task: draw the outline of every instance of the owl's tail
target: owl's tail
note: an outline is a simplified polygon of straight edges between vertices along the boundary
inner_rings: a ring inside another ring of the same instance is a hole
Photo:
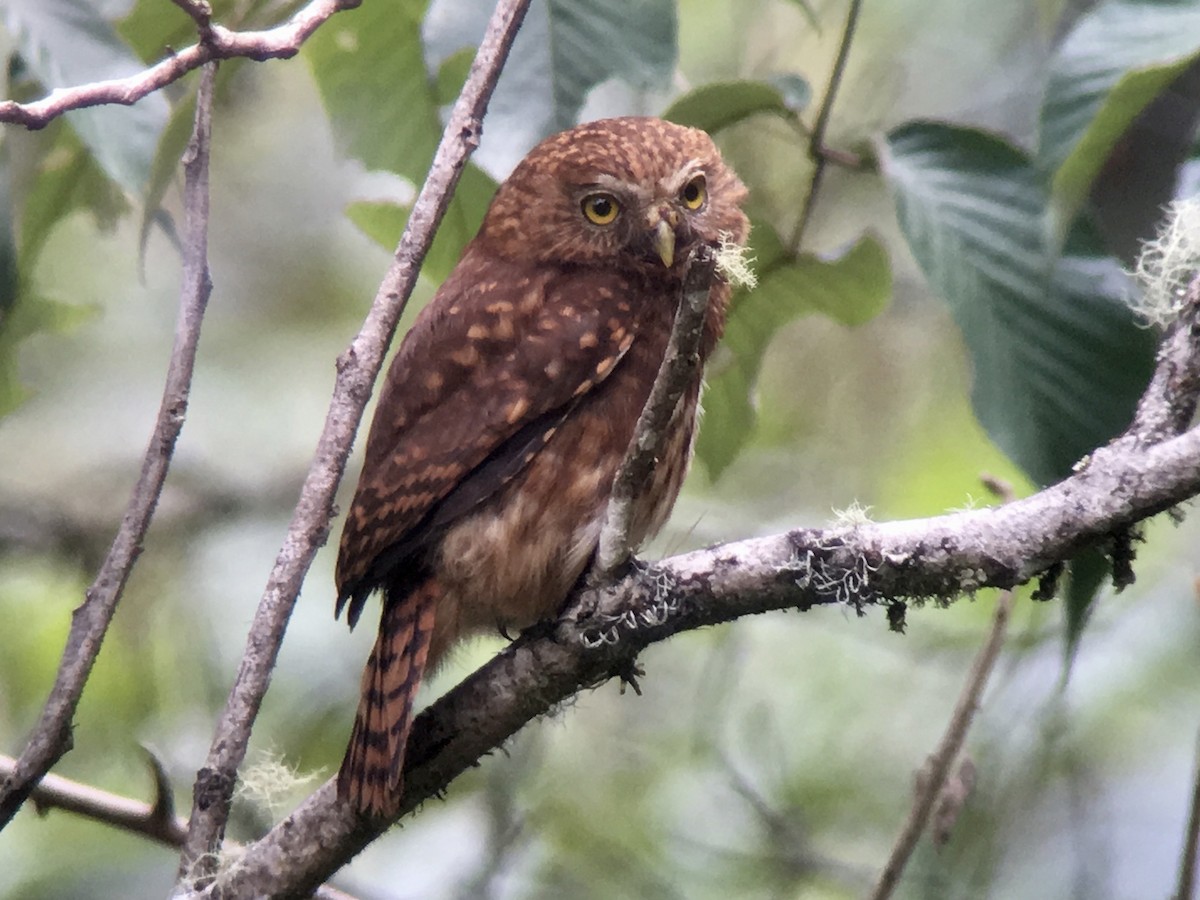
[[[388,599],[384,604],[379,633],[362,678],[360,702],[348,747],[338,777],[338,795],[361,813],[378,817],[390,817],[398,811],[402,790],[402,773],[407,741],[412,722],[413,704],[426,667],[434,623],[436,604],[441,592],[437,579],[428,579],[401,600]]]

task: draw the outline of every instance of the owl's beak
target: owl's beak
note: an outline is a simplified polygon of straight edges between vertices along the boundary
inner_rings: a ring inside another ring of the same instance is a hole
[[[661,218],[653,229],[652,247],[667,269],[671,268],[674,260],[676,240],[675,230],[667,220]]]

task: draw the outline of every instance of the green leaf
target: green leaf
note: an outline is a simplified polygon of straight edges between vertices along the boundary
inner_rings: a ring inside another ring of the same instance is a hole
[[[812,94],[806,82],[798,76],[790,76],[790,80],[784,83],[787,93],[777,84],[759,81],[714,82],[695,89],[680,97],[663,113],[663,118],[710,132],[715,132],[759,113],[771,113],[791,118]]]
[[[41,331],[58,331],[66,329],[91,313],[89,308],[58,303],[32,293],[23,282],[20,271],[31,272],[52,226],[73,209],[91,204],[104,205],[100,197],[107,196],[123,210],[126,206],[124,197],[98,169],[95,162],[67,129],[61,129],[62,143],[73,148],[73,153],[60,145],[51,157],[58,165],[42,171],[24,199],[19,255],[15,229],[7,147],[0,148],[0,417],[9,413],[25,399],[26,392],[19,379],[18,356],[21,344],[28,336]]]
[[[439,282],[447,276],[459,259],[464,245],[477,231],[496,186],[481,170],[469,165],[460,180],[456,193],[456,202],[451,205],[425,260],[423,270],[432,279]],[[394,203],[374,201],[352,203],[347,209],[347,215],[358,228],[389,251],[394,250],[409,216],[410,208]]]
[[[547,0],[549,23],[550,75],[553,81],[553,127],[557,130],[572,126],[589,90],[604,82],[617,77],[638,90],[665,86],[673,74],[677,56],[677,14],[674,0]]]
[[[70,87],[90,82],[127,76],[142,70],[142,62],[87,0],[9,0],[0,6],[6,27],[17,37],[19,53],[29,69],[47,89]],[[148,176],[160,133],[168,117],[168,103],[157,92],[128,107],[111,105],[74,111],[65,117],[109,177],[130,193],[139,194]]]
[[[385,201],[362,201],[353,203],[346,208],[347,217],[369,238],[384,247],[394,248],[406,223],[410,210],[398,204]]]
[[[421,39],[421,25],[425,9],[424,0],[404,0],[400,2],[367,4],[334,17],[306,43],[306,51],[335,130],[349,152],[369,168],[396,172],[418,187],[424,180],[442,133],[438,91],[425,72]],[[450,271],[468,240],[475,235],[496,185],[480,170],[470,165],[465,169],[426,263],[425,272],[440,281]],[[408,213],[397,207],[389,213],[382,204],[358,204],[350,212],[357,224],[392,251]]]
[[[195,22],[173,3],[162,3],[155,0],[138,0],[116,26],[117,31],[144,62],[161,56],[165,48],[171,48],[177,51],[195,43],[198,36]],[[229,7],[228,0],[213,4],[215,20],[222,21],[221,14],[227,10],[219,10],[218,6]]]
[[[800,75],[793,73],[780,73],[769,77],[768,82],[778,89],[788,108],[794,113],[799,113],[808,107],[811,102],[813,93],[810,83]]]
[[[437,102],[442,105],[449,105],[455,102],[465,83],[475,56],[475,49],[469,47],[458,51],[443,60],[439,66],[436,81],[435,94]]]
[[[495,91],[484,126],[484,138],[477,158],[485,169],[499,173],[509,171],[531,146],[548,134],[573,125],[594,87],[606,86],[603,103],[597,103],[597,111],[615,109],[606,89],[611,86],[626,96],[621,103],[626,109],[639,103],[630,93],[665,90],[671,83],[676,61],[676,3],[668,0],[545,0],[531,5]],[[432,0],[422,30],[427,68],[438,72],[438,81],[448,80],[441,67],[464,47],[478,44],[494,6],[493,0]]]
[[[891,295],[891,273],[886,251],[874,237],[864,236],[838,258],[827,260],[805,252],[795,257],[788,255],[771,227],[757,222],[752,232],[759,286],[751,292],[740,291],[735,295],[728,325],[718,356],[708,368],[708,386],[704,398],[707,427],[702,428],[697,443],[697,454],[713,479],[717,479],[749,440],[756,422],[754,395],[763,355],[778,330],[800,316],[819,311],[847,325],[862,324],[883,310]]]
[[[38,332],[58,332],[68,330],[95,313],[91,307],[63,303],[39,296],[23,293],[15,300],[15,305],[0,317],[0,416],[6,415],[18,406],[28,395],[20,381],[18,370],[18,352],[24,339]]]
[[[112,227],[130,208],[122,190],[109,179],[95,158],[69,129],[59,127],[54,145],[44,157],[41,167],[22,201],[19,234],[20,259],[23,271],[32,271],[43,246],[56,225],[76,210],[83,209],[91,213],[101,228]]]
[[[143,61],[154,61],[161,58],[168,47],[177,51],[197,42],[198,36],[195,21],[174,3],[164,3],[160,0],[137,0],[130,11],[115,27]],[[302,0],[289,0],[282,2],[275,0],[209,0],[213,21],[234,30],[245,30],[268,27],[286,21],[297,8],[302,5]],[[236,59],[222,62],[223,70]]]
[[[425,70],[420,30],[426,4],[423,0],[398,0],[388,3],[365,4],[334,16],[309,39],[302,51],[311,64],[335,133],[344,150],[372,169],[396,172],[419,186],[425,177],[442,131],[435,92]]]
[[[947,301],[964,336],[974,367],[972,398],[976,414],[993,440],[1037,482],[1045,485],[1067,475],[1077,460],[1126,426],[1153,362],[1154,337],[1138,325],[1122,300],[1126,281],[1114,259],[1097,254],[1095,239],[1079,231],[1071,236],[1070,255],[1058,259],[1045,250],[1042,220],[1047,194],[1043,181],[1022,153],[995,137],[977,131],[932,123],[913,123],[889,134],[884,153],[884,172],[894,192],[898,218],[913,253],[935,291]]]
[[[0,155],[0,417],[11,411],[27,396],[18,375],[18,353],[21,342],[32,333],[56,326],[56,314],[67,309],[34,297],[21,295],[10,187],[10,169],[7,151]]]
[[[886,250],[876,238],[868,234],[861,237],[843,254],[830,260],[803,252],[793,261],[775,268],[766,274],[760,286],[780,296],[802,296],[814,309],[847,326],[865,324],[885,309],[892,293],[891,269]]]
[[[160,205],[169,188],[181,175],[181,158],[190,138],[194,123],[196,90],[199,82],[198,74],[179,81],[171,91],[172,104],[168,121],[161,134],[144,188],[139,250],[144,254],[151,227],[157,224],[170,239],[177,243],[174,220]],[[176,6],[153,0],[140,0],[118,26],[119,33],[146,59],[160,56],[164,47],[182,47],[196,43],[196,24]],[[214,19],[229,27],[254,27],[249,23],[270,24],[257,22],[254,14],[264,5],[264,0],[246,3],[235,0],[210,0]],[[222,62],[217,74],[216,94],[218,98],[248,60],[235,58]],[[290,7],[296,5],[294,1],[270,11],[281,21]]]
[[[1091,186],[1116,145],[1140,113],[1184,71],[1200,51],[1200,5],[1189,0],[1109,0],[1081,19],[1055,55],[1042,111],[1038,167],[1053,176],[1050,208],[1052,233],[1062,236],[1086,199]]]

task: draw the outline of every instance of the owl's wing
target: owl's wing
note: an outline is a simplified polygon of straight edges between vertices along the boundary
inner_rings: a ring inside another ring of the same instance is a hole
[[[362,475],[344,527],[337,566],[338,610],[349,600],[349,621],[354,624],[369,594],[445,526],[494,493],[524,468],[578,401],[610,374],[635,339],[638,319],[620,278],[597,272],[541,272],[534,274],[470,250],[408,333],[388,373],[368,441]]]

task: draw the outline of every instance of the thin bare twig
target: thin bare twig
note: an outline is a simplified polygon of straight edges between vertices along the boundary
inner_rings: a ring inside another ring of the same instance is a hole
[[[808,191],[799,217],[792,235],[790,246],[793,252],[798,252],[811,217],[827,165],[833,155],[825,146],[825,139],[835,100],[844,74],[863,0],[851,0],[839,48],[825,93],[809,140],[809,155],[814,165]]]
[[[238,771],[304,577],[316,553],[327,537],[336,489],[344,471],[353,438],[407,299],[414,288],[421,264],[467,160],[480,138],[483,115],[530,0],[500,0],[491,18],[464,88],[453,108],[427,178],[416,201],[392,263],[361,330],[339,360],[335,388],[321,437],[283,544],[258,607],[233,688],[217,725],[208,757],[197,778],[188,838],[179,869],[193,878],[211,874],[222,839]]]
[[[27,103],[0,100],[0,123],[20,124],[30,129],[40,129],[69,110],[111,104],[130,105],[211,61],[239,57],[260,61],[294,56],[310,35],[334,13],[359,6],[362,0],[314,0],[295,14],[287,23],[268,30],[238,33],[211,22],[211,10],[206,14],[204,0],[175,0],[197,23],[201,41],[131,76],[54,89],[43,99]]]
[[[24,751],[0,790],[0,829],[11,820],[35,784],[72,745],[71,726],[74,712],[143,541],[162,490],[176,442],[184,423],[202,320],[212,288],[207,259],[208,167],[211,126],[211,100],[215,66],[208,68],[202,79],[193,134],[186,155],[185,215],[187,219],[179,316],[162,400],[154,430],[119,531],[82,605],[73,612],[70,630],[53,689]]]
[[[71,812],[142,836],[170,847],[181,847],[186,831],[187,821],[174,815],[164,815],[161,802],[147,803],[115,794],[53,774],[44,776],[31,790],[30,799],[40,808],[53,808]],[[0,776],[10,775],[15,770],[17,761],[10,757],[0,755]]]
[[[1193,788],[1183,848],[1181,854],[1179,870],[1174,900],[1194,900],[1196,872],[1200,853],[1200,736],[1198,736]]]
[[[628,561],[633,549],[629,546],[634,501],[646,488],[657,464],[660,447],[669,423],[685,391],[694,378],[700,363],[699,350],[716,268],[716,259],[712,248],[702,245],[692,253],[685,269],[677,310],[667,349],[653,386],[636,424],[632,440],[615,478],[604,525],[599,538],[594,577],[601,582],[607,580]]]
[[[1004,591],[997,600],[990,631],[974,662],[941,741],[922,769],[911,810],[871,896],[871,900],[884,900],[891,895],[926,826],[946,784],[953,762],[958,757],[978,707],[978,703],[1002,647],[1013,600],[1013,591]],[[984,474],[981,479],[985,487],[1007,504],[1017,499],[1011,484],[990,474]]]
[[[885,900],[890,897],[927,823],[954,761],[959,755],[978,707],[979,701],[1004,642],[1013,599],[1013,591],[1003,591],[997,600],[990,631],[972,666],[971,671],[941,741],[929,758],[922,772],[922,779],[909,815],[896,841],[871,895],[871,900]]]

